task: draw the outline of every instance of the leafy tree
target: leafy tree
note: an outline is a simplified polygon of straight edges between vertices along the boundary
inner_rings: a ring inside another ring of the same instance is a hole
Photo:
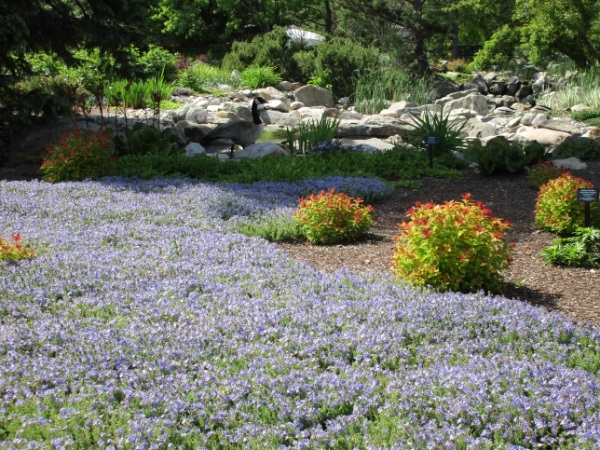
[[[124,54],[123,50],[133,43],[144,43],[147,38],[147,25],[149,21],[149,9],[157,0],[144,1],[140,0],[30,0],[26,2],[10,0],[0,0],[0,75],[0,88],[5,87],[11,81],[7,75],[18,76],[27,73],[30,68],[25,57],[26,53],[42,51],[53,53],[64,60],[73,61],[72,52],[79,47],[96,47],[119,56]]]
[[[444,14],[445,3],[437,0],[370,0],[359,2],[352,0],[340,0],[341,4],[349,10],[365,16],[382,20],[398,34],[411,42],[414,64],[419,72],[424,73],[429,72],[429,61],[427,51],[427,42],[434,36],[441,34],[447,34],[451,28],[451,24]]]
[[[162,0],[153,17],[154,21],[158,23],[164,36],[174,45],[188,47],[180,49],[221,57],[233,42],[249,40],[258,35],[269,32],[277,25],[284,26],[292,24],[296,12],[302,17],[315,14],[314,6],[322,0],[293,0],[284,2],[276,0]]]

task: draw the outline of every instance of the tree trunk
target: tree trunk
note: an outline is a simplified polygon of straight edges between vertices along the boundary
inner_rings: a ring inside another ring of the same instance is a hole
[[[325,0],[325,30],[326,34],[332,35],[331,34],[333,30],[333,13],[330,2],[329,0]]]

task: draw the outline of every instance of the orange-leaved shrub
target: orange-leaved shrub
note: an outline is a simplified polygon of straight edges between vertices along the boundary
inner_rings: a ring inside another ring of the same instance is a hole
[[[398,277],[419,286],[428,286],[441,291],[475,292],[483,289],[490,292],[500,292],[502,288],[502,270],[508,267],[510,260],[510,245],[504,240],[505,232],[511,227],[507,221],[491,216],[491,212],[483,203],[473,201],[467,192],[460,201],[449,201],[442,204],[417,202],[406,214],[411,219],[399,224],[400,235],[396,237],[396,245],[392,258],[394,271]]]
[[[35,251],[27,245],[24,245],[21,239],[21,235],[18,233],[12,236],[12,242],[11,242],[0,237],[0,261],[6,260],[11,261],[17,261],[23,259],[30,259],[35,255]]]
[[[88,178],[96,179],[105,175],[108,169],[114,162],[115,147],[113,138],[109,133],[102,131],[95,133],[85,133],[78,129],[64,135],[58,143],[50,147],[44,156],[40,169],[43,179],[50,182],[71,181],[80,181]]]
[[[535,211],[535,223],[538,228],[560,234],[571,234],[579,227],[583,227],[585,223],[584,204],[577,201],[577,188],[593,188],[593,183],[566,173],[560,177],[549,181],[539,189]],[[591,203],[591,226],[600,227],[600,207],[598,203]]]
[[[353,241],[363,237],[374,222],[372,206],[363,204],[363,199],[351,197],[344,193],[336,193],[333,187],[328,191],[321,191],[317,194],[311,194],[304,198],[300,198],[298,209],[294,212],[294,216],[304,236],[314,244],[333,244]]]

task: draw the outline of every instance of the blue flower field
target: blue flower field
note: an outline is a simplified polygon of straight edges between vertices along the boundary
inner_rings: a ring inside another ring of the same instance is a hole
[[[521,302],[478,294],[439,294],[415,290],[383,274],[323,273],[294,260],[269,241],[236,233],[240,224],[266,219],[289,220],[298,196],[332,187],[351,195],[378,198],[388,187],[375,180],[334,178],[293,184],[217,185],[184,179],[133,180],[116,178],[78,183],[0,182],[0,237],[19,233],[37,252],[35,259],[0,263],[0,448],[223,449],[381,449],[600,449],[600,328],[574,324],[561,316]]]

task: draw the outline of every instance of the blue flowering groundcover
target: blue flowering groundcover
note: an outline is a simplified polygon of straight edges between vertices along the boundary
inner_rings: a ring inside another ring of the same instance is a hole
[[[267,217],[290,218],[298,196],[329,187],[354,195],[378,197],[387,187],[375,180],[331,179],[291,184],[216,185],[182,179],[138,180],[108,179],[78,183],[0,182],[0,237],[18,233],[38,251],[35,259],[0,263],[0,448],[226,448],[439,449],[600,448],[600,329],[575,324],[557,315],[521,302],[478,294],[440,294],[415,290],[381,274],[325,273],[295,261],[268,241],[235,233],[238,224]]]

